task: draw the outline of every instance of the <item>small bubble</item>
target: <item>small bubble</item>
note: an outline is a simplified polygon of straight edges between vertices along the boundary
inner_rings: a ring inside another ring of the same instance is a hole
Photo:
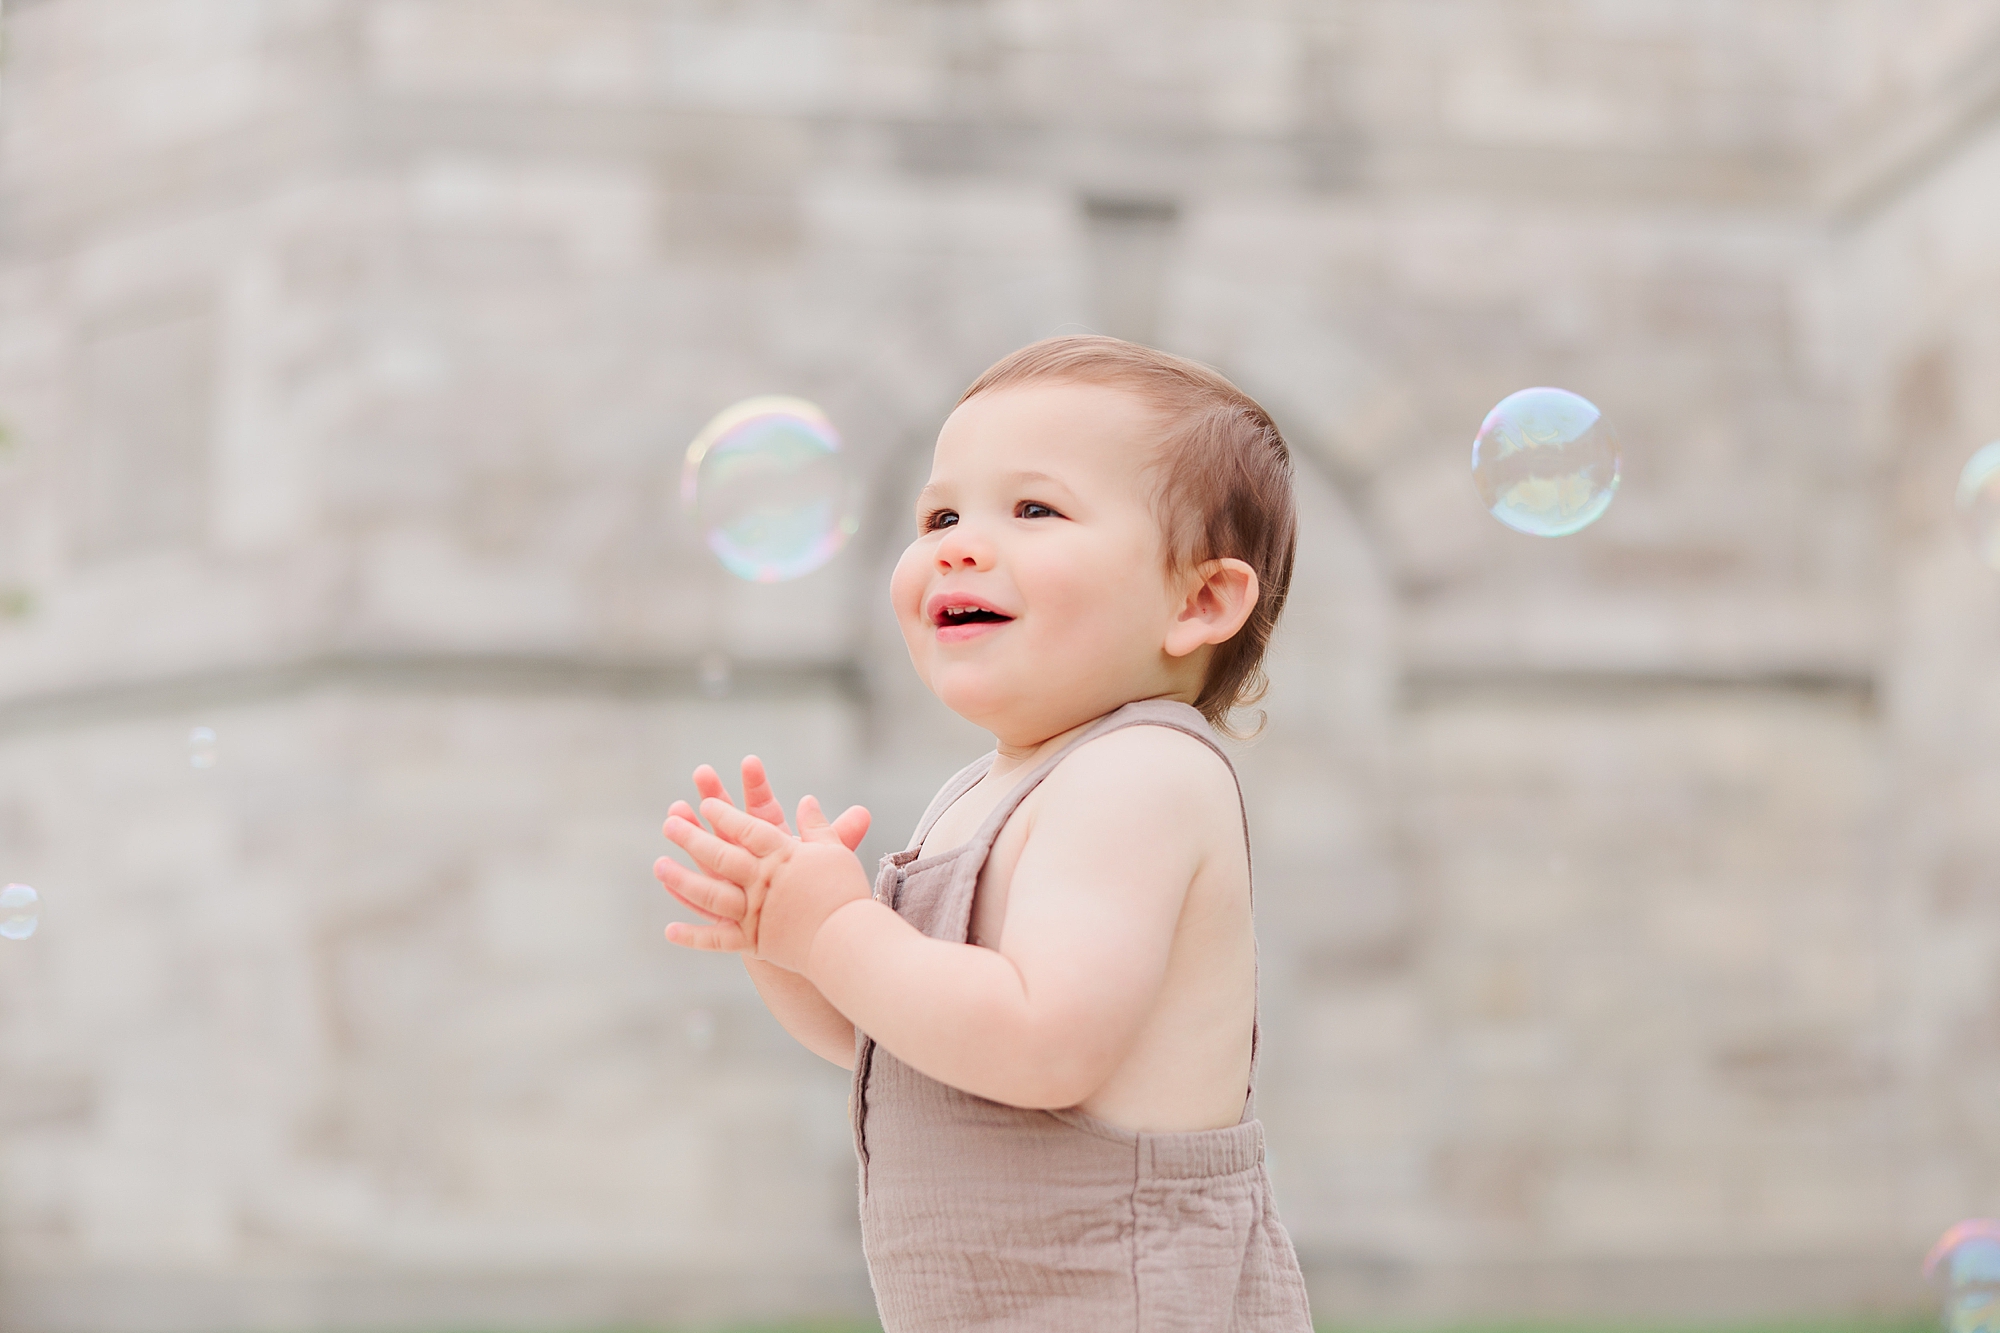
[[[213,729],[206,727],[195,727],[188,735],[188,761],[191,768],[197,770],[208,770],[215,766],[218,756],[217,736]]]
[[[698,1052],[708,1052],[714,1045],[717,1033],[717,1022],[714,1014],[706,1008],[695,1008],[688,1012],[684,1020],[684,1032],[689,1045]]]
[[[36,890],[26,884],[8,884],[0,890],[0,938],[12,940],[24,940],[34,935],[39,923],[40,897]]]
[[[1979,558],[1991,568],[2000,569],[2000,441],[1987,444],[1976,452],[1963,469],[1957,490],[1956,501],[1965,527]]]
[[[770,396],[746,400],[722,411],[706,425],[687,449],[681,487],[682,504],[695,517],[707,546],[729,572],[749,582],[776,582],[797,578],[824,566],[856,531],[853,496],[841,454],[841,439],[823,410],[804,399]]]
[[[733,673],[731,661],[726,654],[716,651],[704,654],[698,664],[698,675],[701,694],[711,699],[719,699],[727,696],[731,690]]]
[[[1492,515],[1513,529],[1531,535],[1550,537],[1572,535],[1600,518],[1614,499],[1620,480],[1621,456],[1615,433],[1594,404],[1575,394],[1556,388],[1529,388],[1505,397],[1486,417],[1473,444],[1472,466],[1476,487]]]

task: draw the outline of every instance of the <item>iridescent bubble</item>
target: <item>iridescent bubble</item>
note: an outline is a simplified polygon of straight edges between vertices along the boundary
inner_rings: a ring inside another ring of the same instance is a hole
[[[1980,448],[1968,462],[1961,474],[1957,492],[1957,505],[1979,558],[1990,567],[2000,570],[2000,440]]]
[[[2000,1223],[1990,1219],[1968,1219],[1953,1226],[1939,1240],[1924,1263],[1927,1277],[1943,1273],[1945,1284],[1943,1324],[1948,1333],[2000,1333]]]
[[[1616,494],[1620,477],[1620,451],[1614,431],[1593,403],[1565,390],[1544,387],[1521,390],[1503,399],[1486,417],[1473,444],[1472,464],[1475,483],[1491,514],[1513,529],[1531,535],[1553,537],[1574,534],[1601,517]]]
[[[24,940],[34,935],[39,923],[40,898],[36,890],[26,884],[8,884],[0,890],[0,938],[11,940]]]
[[[218,757],[217,736],[213,729],[206,727],[195,727],[188,735],[188,761],[191,768],[198,770],[207,770],[214,767]]]
[[[704,427],[688,449],[681,486],[682,503],[695,518],[707,545],[731,574],[755,582],[777,582],[802,576],[826,564],[856,530],[857,522],[837,432],[821,409],[804,399],[762,396],[741,402],[720,413]]]

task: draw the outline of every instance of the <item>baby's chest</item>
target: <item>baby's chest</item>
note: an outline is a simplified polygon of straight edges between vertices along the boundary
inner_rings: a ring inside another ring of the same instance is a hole
[[[1031,797],[999,833],[979,873],[970,915],[969,942],[993,949],[1000,947],[1015,874],[1033,826]]]
[[[921,859],[928,859],[964,845],[976,837],[1005,791],[1004,787],[983,778],[950,804],[925,831],[917,853]]]
[[[1014,874],[1032,830],[1040,796],[1039,789],[1028,794],[1001,827],[978,872],[968,927],[968,941],[998,949]],[[934,857],[974,839],[1004,791],[986,792],[981,784],[947,810],[927,832],[918,855],[923,858]]]

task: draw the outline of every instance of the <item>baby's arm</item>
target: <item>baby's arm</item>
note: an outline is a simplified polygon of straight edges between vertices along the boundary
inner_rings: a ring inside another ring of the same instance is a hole
[[[1031,830],[1010,882],[1003,932],[997,950],[929,939],[865,892],[865,874],[835,862],[833,847],[758,854],[767,868],[759,952],[795,966],[838,1011],[906,1063],[942,1082],[1009,1105],[1054,1108],[1078,1104],[1103,1085],[1124,1059],[1160,992],[1185,896],[1211,847],[1241,847],[1234,788],[1221,761],[1192,738],[1161,728],[1130,728],[1083,746],[1044,781]],[[702,862],[735,879],[726,861],[683,840]],[[716,818],[717,827],[732,839],[746,824]]]
[[[747,973],[770,1012],[785,1029],[808,1050],[844,1068],[853,1069],[856,1047],[854,1024],[841,1014],[806,977],[744,954],[743,959]]]
[[[741,952],[744,967],[758,993],[782,1027],[810,1051],[842,1067],[852,1068],[855,1052],[854,1027],[803,976]],[[787,828],[783,807],[776,798],[760,760],[751,755],[742,762],[745,813],[782,829]],[[843,844],[851,849],[858,846],[869,826],[869,813],[857,805],[832,822]],[[669,939],[701,947],[696,934],[709,931],[708,944],[727,949],[728,922],[720,922],[717,927],[669,927]],[[700,798],[729,801],[728,793],[715,769],[704,764],[693,773]],[[677,899],[713,921],[709,913],[676,891],[682,872],[677,864],[663,857],[655,868],[656,876]],[[695,823],[695,812],[684,802],[675,802],[668,815]]]

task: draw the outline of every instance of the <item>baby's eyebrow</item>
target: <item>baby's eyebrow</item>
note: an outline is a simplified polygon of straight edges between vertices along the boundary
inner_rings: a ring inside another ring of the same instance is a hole
[[[1040,471],[1024,470],[1007,474],[1005,480],[1012,484],[1042,484],[1055,486],[1069,493],[1070,489],[1059,477]],[[948,488],[944,483],[934,481],[929,483],[917,494],[916,505],[920,509],[936,502]]]
[[[1053,484],[1059,486],[1065,485],[1059,478],[1047,473],[1036,471],[1021,471],[1011,474],[1010,480],[1017,482],[1035,482]]]

